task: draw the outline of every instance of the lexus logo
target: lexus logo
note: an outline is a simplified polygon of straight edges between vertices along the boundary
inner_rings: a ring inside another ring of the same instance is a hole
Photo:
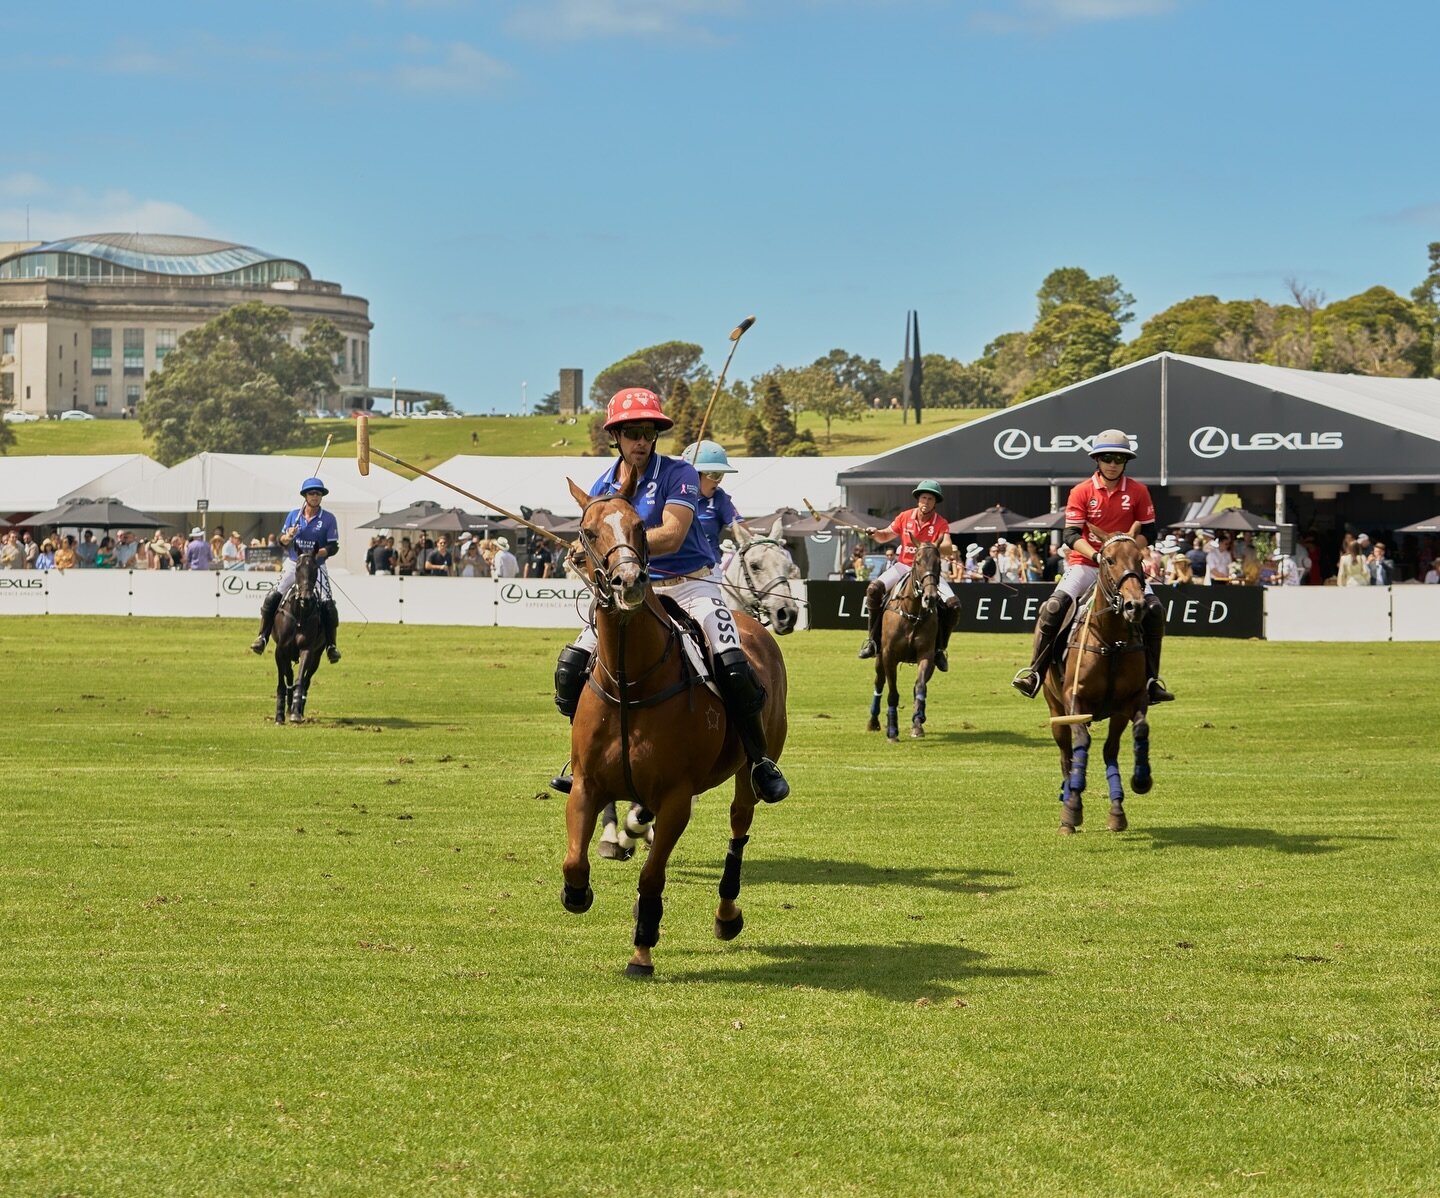
[[[994,449],[998,457],[1012,461],[1020,460],[1031,453],[1073,454],[1078,451],[1089,453],[1094,437],[1074,434],[1059,434],[1046,441],[1043,437],[1031,434],[1021,429],[1009,428],[997,433],[994,442]],[[1134,434],[1126,433],[1132,449],[1138,450],[1139,440]]]
[[[506,603],[517,603],[527,599],[538,600],[556,599],[574,602],[590,598],[589,587],[580,587],[557,585],[533,587],[528,593],[522,585],[511,582],[502,585],[499,590],[500,599]]]
[[[257,581],[251,582],[235,574],[221,574],[221,590],[228,594],[240,594],[248,592],[260,593],[274,589],[274,583],[270,581]]]
[[[1344,449],[1343,434],[1337,431],[1301,433],[1259,432],[1244,438],[1239,434],[1232,434],[1217,426],[1203,426],[1193,431],[1189,439],[1189,447],[1192,453],[1203,459],[1216,459],[1232,449],[1239,452],[1288,450],[1305,451],[1315,450],[1322,451]]]

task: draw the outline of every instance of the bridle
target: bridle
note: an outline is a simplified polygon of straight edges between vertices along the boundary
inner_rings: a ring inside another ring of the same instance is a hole
[[[896,590],[894,598],[888,606],[906,619],[917,622],[935,611],[939,604],[939,587],[940,559],[938,547],[935,547],[933,566],[926,568],[923,573],[916,570],[913,565],[901,587]],[[919,612],[913,612],[906,609],[918,602]],[[930,541],[921,544],[934,546]],[[917,546],[917,559],[921,547]],[[901,604],[902,591],[904,600]]]
[[[1132,569],[1123,571],[1118,577],[1113,576],[1110,568],[1101,555],[1107,548],[1119,542],[1139,543],[1134,536],[1121,533],[1107,538],[1096,557],[1097,575],[1096,591],[1100,606],[1117,616],[1123,614],[1124,598],[1120,590],[1128,579],[1135,579],[1143,589],[1145,582],[1143,575],[1138,571]]]
[[[620,565],[633,562],[638,566],[642,575],[648,574],[648,541],[642,536],[639,547],[619,540],[602,554],[596,547],[594,534],[582,526],[579,532],[579,545],[591,571],[591,588],[597,606],[605,610],[617,610],[614,570]]]
[[[783,599],[794,603],[798,603],[791,589],[789,575],[782,572],[763,585],[759,582],[746,555],[751,549],[774,546],[785,552],[784,542],[774,538],[754,538],[737,549],[736,558],[750,599],[742,592],[741,597],[744,602],[744,610],[753,617],[763,621],[767,614],[765,602],[783,588]]]

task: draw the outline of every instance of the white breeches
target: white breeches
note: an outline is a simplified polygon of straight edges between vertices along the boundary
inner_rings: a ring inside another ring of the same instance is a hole
[[[727,650],[743,648],[732,613],[723,599],[719,585],[710,578],[691,579],[663,588],[659,591],[673,600],[699,624],[713,653],[718,654]],[[593,652],[597,643],[597,637],[593,627],[587,625],[573,643],[576,647],[588,652]]]
[[[294,583],[296,572],[296,561],[287,557],[280,578],[274,588],[283,598]],[[332,596],[327,567],[323,561],[317,564],[316,589],[321,600],[330,600]]]
[[[1064,574],[1055,589],[1065,593],[1078,604],[1083,599],[1095,582],[1098,575],[1098,568],[1091,564],[1068,564]],[[1149,580],[1144,580],[1144,594],[1154,594]]]
[[[897,561],[880,575],[877,580],[885,586],[887,593],[893,590],[895,586],[911,573],[911,566]],[[939,591],[942,597],[947,603],[955,598],[954,592],[949,581],[942,576],[938,580]]]

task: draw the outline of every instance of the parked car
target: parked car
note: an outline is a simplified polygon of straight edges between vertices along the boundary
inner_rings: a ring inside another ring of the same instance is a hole
[[[94,415],[88,412],[77,409],[72,409],[61,413],[59,419],[63,421],[92,420],[97,419]]]
[[[40,415],[34,413],[15,410],[7,411],[3,414],[3,422],[11,424],[37,422],[41,419]]]

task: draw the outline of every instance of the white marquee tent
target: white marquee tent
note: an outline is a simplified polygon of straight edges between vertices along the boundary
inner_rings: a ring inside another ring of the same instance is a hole
[[[172,525],[182,533],[196,520],[208,530],[217,525],[239,529],[244,537],[278,531],[282,516],[301,503],[297,489],[314,464],[302,457],[202,453],[152,478],[114,493],[121,502],[161,519],[173,516]],[[368,476],[360,476],[351,458],[327,463],[320,473],[329,490],[323,506],[338,518],[340,551],[336,565],[354,572],[362,572],[371,533],[358,527],[390,506],[390,496],[407,485],[403,476],[373,465]],[[207,504],[203,514],[197,505],[201,500]]]
[[[121,492],[163,475],[166,467],[141,453],[118,455],[72,455],[6,456],[0,471],[0,517],[41,512],[57,507],[64,501],[75,497],[96,498],[117,497]]]

